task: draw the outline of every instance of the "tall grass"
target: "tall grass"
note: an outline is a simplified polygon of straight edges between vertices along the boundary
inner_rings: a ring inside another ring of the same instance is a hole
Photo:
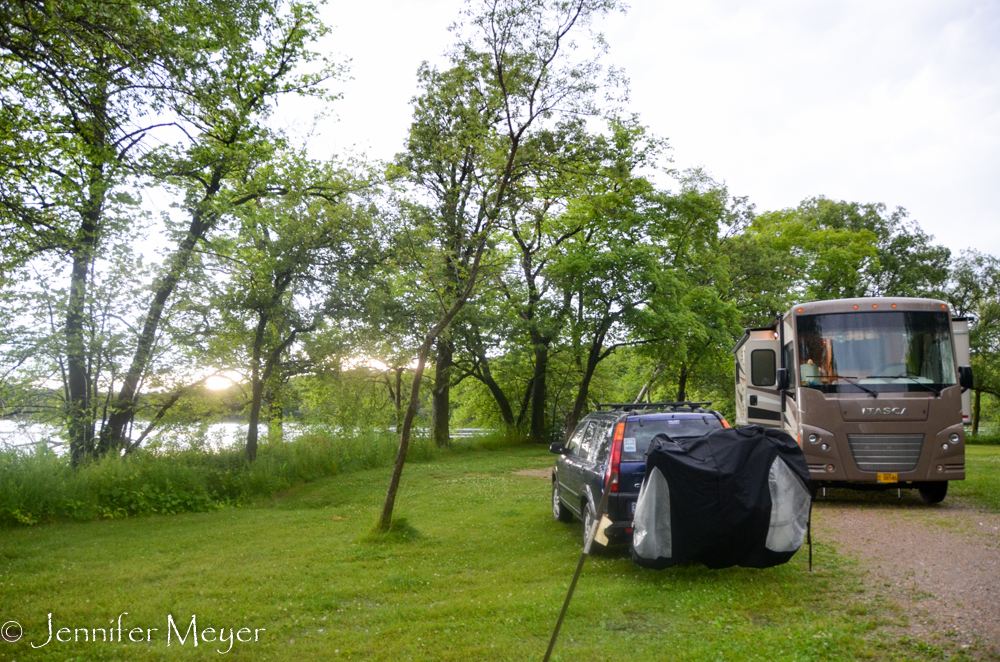
[[[967,433],[967,443],[975,445],[1000,445],[1000,427],[993,425],[982,425],[978,434]]]
[[[109,456],[72,469],[66,457],[59,457],[42,445],[34,452],[0,451],[0,525],[30,525],[58,520],[114,518],[146,514],[168,514],[211,510],[222,506],[245,503],[256,497],[267,496],[322,476],[389,465],[395,457],[399,438],[390,431],[366,431],[347,436],[332,429],[314,429],[287,443],[261,446],[255,463],[247,464],[241,447],[213,450],[204,448],[139,451],[125,457]],[[438,452],[426,437],[412,440],[408,460],[428,460]]]

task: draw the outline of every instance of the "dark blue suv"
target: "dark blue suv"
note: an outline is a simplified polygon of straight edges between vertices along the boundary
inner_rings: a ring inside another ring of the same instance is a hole
[[[702,436],[729,425],[718,411],[703,408],[712,403],[678,402],[599,405],[598,411],[586,416],[565,442],[554,442],[549,449],[560,456],[552,472],[552,512],[556,521],[571,522],[575,517],[584,521],[584,540],[595,518],[597,507],[613,470],[619,475],[618,482],[611,485],[606,514],[613,523],[604,531],[610,542],[623,541],[632,531],[632,520],[645,469],[645,452],[654,436],[662,433],[675,440]]]

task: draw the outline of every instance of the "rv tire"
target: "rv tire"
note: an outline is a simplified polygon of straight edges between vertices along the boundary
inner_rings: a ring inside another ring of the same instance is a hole
[[[931,504],[939,503],[944,500],[947,493],[948,481],[937,481],[935,482],[926,482],[918,484],[918,490],[922,500],[926,503]]]

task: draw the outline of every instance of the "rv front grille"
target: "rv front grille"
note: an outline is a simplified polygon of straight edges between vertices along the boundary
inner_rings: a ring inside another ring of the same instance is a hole
[[[914,470],[917,466],[923,445],[924,434],[877,435],[849,434],[848,439],[852,454],[857,466],[861,471],[872,472],[905,472]]]

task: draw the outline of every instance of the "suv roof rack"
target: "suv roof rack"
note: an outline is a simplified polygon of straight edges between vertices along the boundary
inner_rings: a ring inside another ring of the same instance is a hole
[[[657,410],[676,409],[679,407],[688,407],[693,411],[699,408],[710,406],[712,402],[672,401],[664,401],[666,402],[644,403],[598,403],[597,410],[607,409],[612,411],[619,410],[619,411],[630,410],[648,409]]]

